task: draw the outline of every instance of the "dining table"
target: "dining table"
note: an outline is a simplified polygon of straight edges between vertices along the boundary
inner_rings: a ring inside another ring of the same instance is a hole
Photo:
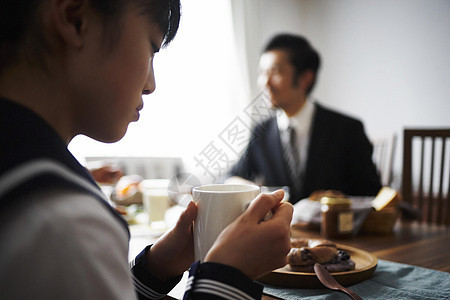
[[[380,259],[423,267],[446,272],[450,272],[450,228],[448,227],[405,220],[399,218],[393,228],[392,232],[380,234],[371,234],[361,233],[353,237],[346,239],[333,239],[333,241],[339,244],[343,244],[367,251],[374,255]],[[305,229],[294,226],[290,229],[292,237],[302,237],[314,239],[321,238],[319,231]]]
[[[376,257],[378,261],[378,267],[372,276],[376,276],[381,264],[383,268],[390,264],[403,267],[419,268],[419,270],[434,272],[446,279],[450,279],[450,228],[446,227],[405,220],[399,218],[393,227],[391,232],[381,234],[367,233],[360,233],[352,237],[344,239],[331,239],[334,243],[363,250]],[[130,245],[130,258],[137,254],[145,246],[154,242],[160,234],[153,232],[148,232],[145,227],[130,225],[131,234]],[[291,228],[291,237],[321,239],[320,231],[293,224]],[[282,296],[285,291],[303,291],[279,287],[265,286],[262,299],[299,299],[294,296],[290,298]],[[182,280],[164,299],[182,299],[187,278],[186,271]],[[337,292],[323,288],[320,295],[328,293],[338,293],[340,297],[346,297]],[[448,289],[443,294],[450,296],[450,283],[447,282]],[[316,299],[324,299],[319,297]]]

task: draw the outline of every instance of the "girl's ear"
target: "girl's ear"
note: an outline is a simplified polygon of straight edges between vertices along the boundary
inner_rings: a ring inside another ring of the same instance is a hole
[[[89,1],[87,0],[50,0],[48,13],[50,17],[49,20],[50,24],[53,29],[66,44],[78,48],[83,47],[83,39],[88,27],[88,17],[90,12]]]

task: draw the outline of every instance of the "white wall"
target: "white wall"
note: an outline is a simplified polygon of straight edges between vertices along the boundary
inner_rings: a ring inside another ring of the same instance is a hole
[[[369,138],[392,132],[398,133],[398,141],[395,161],[397,174],[401,166],[402,130],[406,127],[450,127],[450,1],[446,0],[307,0],[284,0],[278,1],[264,0],[259,3],[260,31],[258,35],[261,39],[258,49],[275,33],[286,31],[302,34],[308,38],[321,54],[323,62],[318,83],[313,94],[321,103],[359,118],[364,122]]]

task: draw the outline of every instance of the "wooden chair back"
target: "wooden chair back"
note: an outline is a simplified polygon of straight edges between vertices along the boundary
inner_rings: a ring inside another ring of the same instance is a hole
[[[431,224],[439,224],[450,225],[450,128],[444,129],[404,129],[403,157],[402,190],[403,200],[409,203],[420,211],[422,221]]]
[[[395,152],[397,139],[397,135],[395,133],[393,134],[384,136],[380,136],[372,139],[373,149],[373,160],[378,172],[383,186],[391,186],[393,182],[393,169]]]

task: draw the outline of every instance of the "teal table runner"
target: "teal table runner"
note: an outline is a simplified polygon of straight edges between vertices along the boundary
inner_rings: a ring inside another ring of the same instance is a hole
[[[450,299],[450,273],[409,265],[379,259],[377,268],[371,278],[360,283],[347,287],[360,295],[364,300],[369,299],[416,299],[420,300],[429,299]],[[350,299],[345,294],[328,289],[292,289],[273,286],[265,284],[263,293],[288,300],[307,299]]]

